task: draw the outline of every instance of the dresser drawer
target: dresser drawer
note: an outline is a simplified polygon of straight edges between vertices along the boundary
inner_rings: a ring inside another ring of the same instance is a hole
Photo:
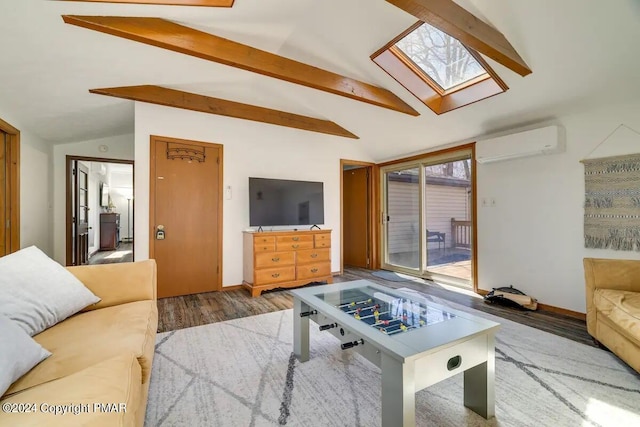
[[[271,268],[265,269],[255,270],[255,278],[254,285],[259,285],[282,282],[294,280],[295,278],[295,266],[288,266],[286,267]]]
[[[300,280],[301,279],[307,279],[317,277],[327,276],[331,274],[331,267],[330,262],[320,262],[312,264],[300,265],[296,267],[296,278]]]
[[[274,252],[276,249],[275,240],[274,242],[268,243],[259,243],[254,244],[254,251],[255,253],[266,252]]]
[[[330,248],[322,249],[311,249],[299,250],[297,253],[297,264],[316,263],[322,261],[330,261]]]
[[[276,247],[278,251],[287,250],[310,249],[314,247],[313,243],[314,243],[312,235],[292,235],[290,236],[278,236],[276,240]]]
[[[263,252],[255,254],[255,268],[267,268],[283,266],[294,265],[295,263],[295,252],[290,251],[288,252]]]
[[[321,248],[325,247],[327,248],[331,247],[331,234],[329,233],[324,233],[322,234],[315,234],[314,237],[315,247],[317,248]]]

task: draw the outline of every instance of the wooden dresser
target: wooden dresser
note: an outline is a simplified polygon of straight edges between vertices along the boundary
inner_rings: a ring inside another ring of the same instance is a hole
[[[244,232],[244,280],[243,285],[249,289],[253,297],[260,295],[262,291],[275,288],[296,287],[316,281],[332,283],[331,266],[331,230],[315,230],[307,231]]]

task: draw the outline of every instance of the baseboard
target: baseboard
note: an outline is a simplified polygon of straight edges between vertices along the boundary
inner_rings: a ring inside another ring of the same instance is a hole
[[[221,288],[221,291],[225,292],[239,290],[244,288],[245,287],[241,284],[238,285],[224,286]]]
[[[552,312],[564,315],[581,320],[586,321],[586,314],[554,306],[541,303],[538,302],[538,309],[540,310]],[[483,296],[487,295],[490,291],[482,289],[477,289],[477,293]]]

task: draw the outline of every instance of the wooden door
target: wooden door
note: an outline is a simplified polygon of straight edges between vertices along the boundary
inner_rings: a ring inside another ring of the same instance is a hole
[[[83,265],[88,264],[89,252],[89,226],[88,222],[89,204],[89,173],[88,168],[75,160],[74,171],[74,220],[74,234],[73,239],[75,243],[74,247],[75,251],[74,262],[72,265]]]
[[[151,138],[150,255],[156,260],[158,268],[158,297],[165,297],[198,293],[219,290],[221,283],[221,173],[222,145],[155,137]]]
[[[0,213],[0,257],[8,254],[10,245],[9,238],[9,234],[6,227],[7,221],[7,214],[9,202],[8,199],[9,192],[7,174],[7,159],[8,137],[6,133],[0,131]]]
[[[368,255],[369,251],[368,231],[369,211],[369,183],[368,168],[364,167],[363,168],[343,170],[343,260],[345,265],[367,268],[369,267]]]

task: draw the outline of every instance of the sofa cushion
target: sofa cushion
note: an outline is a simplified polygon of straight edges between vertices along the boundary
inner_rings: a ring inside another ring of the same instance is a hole
[[[612,289],[596,289],[594,293],[594,304],[599,316],[603,316],[608,321],[619,328],[621,333],[631,340],[640,345],[640,293],[616,290]]]
[[[88,367],[73,374],[35,387],[2,400],[3,409],[11,409],[11,404],[27,403],[27,407],[37,411],[28,413],[0,413],[0,427],[64,425],[105,427],[134,425],[142,397],[141,368],[134,354],[126,353]]]
[[[50,258],[35,246],[31,246],[9,255],[0,258],[0,313],[13,320],[31,336],[37,334],[76,313],[89,305],[96,303],[101,300],[90,291],[72,274],[59,264]]]
[[[69,375],[99,362],[124,353],[134,353],[142,367],[142,382],[148,382],[150,374],[150,369],[154,353],[155,335],[157,327],[157,309],[155,301],[147,300],[115,306],[78,314],[35,336],[36,341],[53,353],[51,357],[35,367],[11,386],[7,392],[8,395],[33,386]]]
[[[51,355],[51,353],[44,349],[41,345],[36,342],[21,328],[13,321],[0,314],[0,396],[2,396],[12,383],[27,372],[37,364]]]

